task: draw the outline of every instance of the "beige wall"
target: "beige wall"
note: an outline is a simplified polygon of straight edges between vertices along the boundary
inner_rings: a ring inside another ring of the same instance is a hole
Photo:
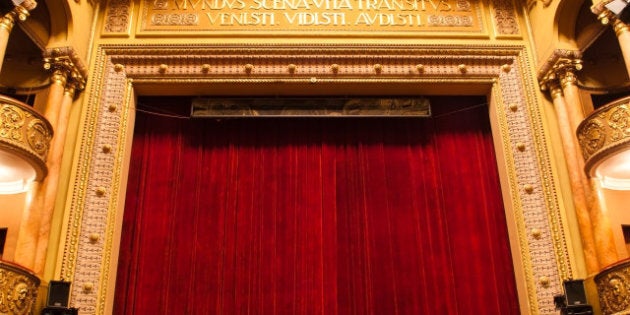
[[[12,261],[15,253],[16,245],[18,236],[18,232],[23,215],[23,212],[26,207],[26,205],[30,198],[30,192],[24,192],[26,193],[4,195],[0,194],[0,203],[2,210],[0,210],[0,227],[7,227],[8,229],[7,237],[3,254],[2,259],[8,261]]]
[[[602,189],[602,194],[610,220],[614,235],[616,247],[621,259],[630,257],[630,254],[628,248],[625,242],[623,234],[622,227],[624,225],[630,226],[630,203],[628,202],[630,199],[630,191]]]

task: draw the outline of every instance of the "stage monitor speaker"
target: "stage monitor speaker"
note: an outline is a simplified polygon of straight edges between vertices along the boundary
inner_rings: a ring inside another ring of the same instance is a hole
[[[583,305],[587,304],[586,295],[583,280],[565,280],[564,283],[564,287],[567,304],[567,306],[579,305]]]
[[[62,307],[67,307],[69,298],[70,288],[70,282],[60,281],[56,281],[52,280],[54,281],[50,281],[49,286],[47,301],[47,306]]]

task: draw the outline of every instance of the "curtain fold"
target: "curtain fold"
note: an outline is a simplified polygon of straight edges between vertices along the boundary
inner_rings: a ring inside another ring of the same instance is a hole
[[[487,111],[482,98],[433,97],[433,119],[333,119],[183,120],[138,113],[134,138],[115,295],[115,314],[517,314],[519,310],[511,257]]]

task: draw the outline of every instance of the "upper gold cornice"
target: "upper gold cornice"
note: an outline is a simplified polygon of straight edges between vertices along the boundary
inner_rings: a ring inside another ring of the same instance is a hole
[[[174,78],[202,80],[221,79],[246,79],[299,80],[316,81],[320,79],[344,79],[359,78],[363,80],[371,78],[381,80],[394,78],[451,79],[461,79],[497,77],[511,67],[516,49],[520,47],[506,46],[488,47],[487,55],[480,54],[480,49],[472,50],[457,46],[442,47],[412,46],[390,46],[385,49],[381,46],[363,45],[342,46],[336,45],[315,45],[293,46],[268,44],[264,45],[248,46],[247,50],[240,46],[225,45],[205,46],[130,46],[122,45],[103,46],[115,65],[115,71],[124,73],[135,81],[140,80]],[[313,66],[316,59],[318,66]]]
[[[53,71],[53,77],[58,76],[62,76],[66,79],[64,83],[72,84],[74,89],[79,90],[83,90],[85,87],[87,76],[87,69],[72,47],[57,47],[45,51],[44,56],[44,68]]]

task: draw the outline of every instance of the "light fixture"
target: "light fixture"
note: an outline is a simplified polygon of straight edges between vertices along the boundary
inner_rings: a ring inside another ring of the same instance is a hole
[[[592,177],[599,179],[603,188],[619,190],[630,190],[630,96],[610,103],[598,109],[591,114],[578,126],[577,135],[585,161],[585,171]]]
[[[41,180],[47,175],[46,159],[52,136],[52,127],[48,121],[31,107],[14,99],[0,95],[0,194],[9,194],[27,191],[33,181]]]
[[[625,8],[629,5],[630,0],[613,0],[608,3],[604,6],[614,14],[616,15],[620,15]]]

